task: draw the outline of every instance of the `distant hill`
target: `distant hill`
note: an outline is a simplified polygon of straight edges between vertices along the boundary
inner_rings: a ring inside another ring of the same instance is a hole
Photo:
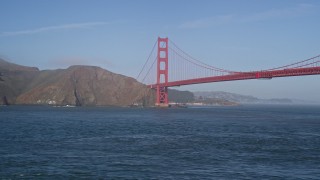
[[[48,70],[39,71],[39,69],[34,67],[27,67],[11,63],[1,59],[0,62],[0,104],[37,104],[64,105],[87,106],[126,106],[135,102],[146,105],[153,105],[155,92],[132,78],[110,72],[99,67],[91,66],[72,66],[66,69]]]
[[[238,94],[231,93],[220,91],[197,91],[199,92],[194,92],[195,97],[200,98],[211,98],[222,99],[234,102],[241,103],[254,103],[258,101],[259,101],[259,99],[255,97],[251,96],[247,96]]]
[[[232,93],[225,92],[221,91],[199,91],[197,92],[193,92],[195,96],[196,100],[198,98],[202,98],[206,99],[207,98],[213,98],[222,99],[242,104],[281,104],[308,103],[313,103],[299,100],[295,100],[284,98],[263,99],[260,99],[256,97],[252,96],[243,95]]]
[[[189,91],[180,91],[173,89],[169,89],[168,93],[170,102],[180,103],[197,104],[207,105],[224,106],[231,106],[238,105],[237,103],[220,98],[209,98],[202,99],[195,96],[194,93],[193,93]]]
[[[169,99],[171,102],[184,103],[193,102],[194,100],[194,94],[192,92],[188,91],[180,91],[173,89],[169,89],[168,91],[168,95]]]

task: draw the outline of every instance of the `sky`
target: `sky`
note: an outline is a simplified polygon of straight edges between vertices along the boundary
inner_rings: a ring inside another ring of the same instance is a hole
[[[105,0],[0,0],[0,57],[14,63],[46,69],[66,68],[71,65],[79,64],[99,66],[116,73],[132,77],[136,77],[140,71],[158,37],[167,37],[182,49],[203,62],[219,68],[237,71],[247,71],[267,69],[284,65],[309,58],[320,54],[320,1],[304,0],[230,0],[226,1],[210,0]],[[259,98],[289,98],[320,102],[320,75],[299,77],[279,78],[268,80],[252,80],[212,83],[179,87],[178,90],[202,91],[224,91],[255,96]]]

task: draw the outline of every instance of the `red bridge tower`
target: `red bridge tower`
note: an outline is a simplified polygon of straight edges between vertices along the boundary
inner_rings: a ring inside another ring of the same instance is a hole
[[[162,38],[158,37],[158,43],[157,62],[157,84],[156,89],[157,87],[156,102],[156,106],[167,107],[168,105],[168,89],[167,85],[168,81],[168,38]]]

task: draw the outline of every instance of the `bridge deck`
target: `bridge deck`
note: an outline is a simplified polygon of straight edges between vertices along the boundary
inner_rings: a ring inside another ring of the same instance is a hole
[[[197,84],[204,83],[218,82],[227,81],[243,80],[256,79],[269,79],[279,77],[299,76],[310,75],[319,75],[320,73],[320,67],[311,67],[307,68],[285,69],[281,70],[265,71],[263,71],[243,72],[235,73],[227,75],[219,76],[208,77],[192,79],[163,83],[159,84],[160,87],[171,87],[185,85]],[[153,84],[148,86],[151,88],[156,88],[157,84]]]

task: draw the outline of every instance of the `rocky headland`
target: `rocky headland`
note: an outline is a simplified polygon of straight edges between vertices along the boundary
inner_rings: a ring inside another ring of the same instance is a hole
[[[48,70],[44,70],[40,71],[37,67],[28,67],[15,64],[0,59],[0,104],[4,105],[15,104],[42,105],[52,105],[63,106],[67,105],[78,106],[127,106],[136,103],[148,106],[154,104],[154,98],[155,94],[153,90],[138,82],[133,78],[128,77],[118,74],[113,73],[107,70],[94,66],[72,66],[66,69]]]

